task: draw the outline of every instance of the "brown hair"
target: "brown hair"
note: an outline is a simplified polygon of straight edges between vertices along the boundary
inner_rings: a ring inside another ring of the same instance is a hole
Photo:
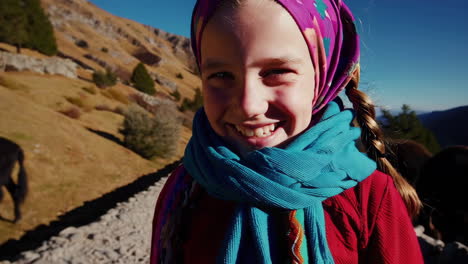
[[[376,161],[378,169],[383,172],[392,176],[394,183],[402,198],[407,208],[408,213],[413,218],[417,216],[422,207],[422,203],[417,194],[416,191],[391,164],[386,158],[387,154],[386,145],[383,133],[375,119],[375,108],[370,98],[363,92],[357,89],[360,77],[360,70],[359,65],[354,72],[352,78],[345,88],[346,94],[351,102],[356,113],[357,122],[362,131],[361,136],[361,142],[365,150],[370,158]]]

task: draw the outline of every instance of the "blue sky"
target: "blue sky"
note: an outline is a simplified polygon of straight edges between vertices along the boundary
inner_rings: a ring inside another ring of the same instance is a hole
[[[345,0],[355,15],[361,37],[361,65],[362,71],[361,88],[368,93],[377,105],[395,110],[405,103],[419,111],[444,110],[463,105],[468,105],[468,28],[468,1],[464,0]],[[153,0],[130,1],[126,0],[91,0],[94,4],[111,13],[179,35],[189,36],[190,16],[196,0],[173,0],[169,1]]]

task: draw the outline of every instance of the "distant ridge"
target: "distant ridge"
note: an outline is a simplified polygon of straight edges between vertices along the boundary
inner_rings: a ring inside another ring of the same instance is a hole
[[[419,119],[420,119],[424,126],[431,130],[436,136],[438,140],[441,147],[445,147],[453,145],[468,145],[468,105],[441,111],[436,111],[422,114],[418,115]]]

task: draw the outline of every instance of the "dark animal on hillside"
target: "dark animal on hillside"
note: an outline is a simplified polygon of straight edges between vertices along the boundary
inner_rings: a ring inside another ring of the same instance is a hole
[[[468,146],[453,146],[445,149],[435,155],[426,163],[421,172],[421,176],[417,183],[417,190],[425,206],[421,217],[421,221],[429,235],[447,242],[458,241],[468,246],[468,158]]]
[[[389,151],[394,155],[388,159],[392,164],[409,183],[414,186],[419,178],[421,173],[421,169],[428,160],[432,157],[432,153],[428,151],[425,146],[417,142],[412,140],[400,139],[392,139],[387,141],[387,146],[389,149]]]
[[[26,171],[23,163],[24,159],[24,155],[23,151],[21,147],[15,143],[5,138],[0,137],[0,203],[3,198],[2,186],[5,186],[12,198],[14,203],[14,222],[20,221],[21,217],[20,206],[24,200],[26,196],[28,188],[27,177]],[[14,182],[12,175],[13,170],[16,162],[20,163],[19,164],[19,170],[17,183]]]

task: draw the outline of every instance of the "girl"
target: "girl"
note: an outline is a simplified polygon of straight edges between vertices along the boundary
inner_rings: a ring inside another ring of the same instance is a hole
[[[194,117],[193,135],[186,149],[183,163],[169,178],[159,197],[154,219],[151,263],[423,263],[419,247],[409,216],[417,213],[420,203],[414,190],[391,166],[387,160],[381,132],[374,120],[374,108],[365,94],[357,90],[359,75],[359,41],[350,12],[341,0],[198,0],[192,16],[192,46],[200,71],[203,85],[204,107]],[[352,110],[343,110],[336,95],[344,89],[352,103],[360,129],[351,125],[354,116]],[[360,136],[367,155],[357,151],[356,141]]]

